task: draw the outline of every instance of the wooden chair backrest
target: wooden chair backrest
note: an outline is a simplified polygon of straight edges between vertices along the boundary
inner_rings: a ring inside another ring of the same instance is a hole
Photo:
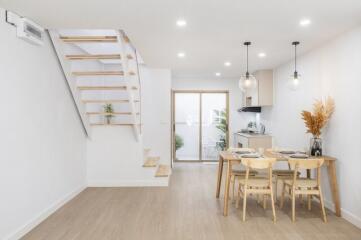
[[[246,174],[245,178],[246,184],[246,186],[249,178],[249,173],[250,169],[268,169],[268,174],[269,186],[273,185],[272,184],[272,167],[276,160],[275,158],[241,158],[241,162],[246,168]]]
[[[289,158],[288,161],[290,165],[293,170],[297,168],[298,169],[313,169],[321,167],[324,162],[324,159],[322,158],[313,158],[301,159]]]
[[[317,183],[319,187],[321,184],[321,166],[323,165],[324,161],[324,159],[322,158],[316,158],[298,159],[290,158],[289,157],[288,162],[292,170],[294,170],[293,180],[293,184],[295,184],[297,180],[297,176],[298,170],[303,169],[317,169]]]
[[[255,152],[255,149],[251,148],[236,148],[230,147],[226,150],[231,152],[244,151]]]
[[[263,169],[272,168],[273,163],[277,160],[274,158],[241,158],[241,160],[242,164],[246,166],[247,168],[258,169]]]

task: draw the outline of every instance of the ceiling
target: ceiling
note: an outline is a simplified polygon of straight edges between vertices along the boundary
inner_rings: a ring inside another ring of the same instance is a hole
[[[60,0],[56,1],[42,0],[0,0],[0,6],[29,18],[47,28],[106,28],[123,29],[138,49],[146,63],[151,67],[171,68],[174,77],[215,78],[215,72],[221,72],[222,77],[238,77],[245,69],[245,49],[241,42],[248,40],[253,42],[250,51],[250,70],[273,68],[292,59],[293,55],[292,41],[297,40],[301,42],[299,49],[300,55],[320,45],[326,41],[348,30],[361,24],[361,0],[355,0],[254,0],[250,1],[238,0],[105,0],[101,1],[77,0]],[[187,22],[187,27],[181,28],[175,25],[178,18],[184,18]],[[304,18],[309,18],[312,22],[308,27],[301,27],[298,22]],[[176,56],[181,50],[187,55],[182,60]],[[268,55],[262,59],[258,58],[257,54],[262,51]],[[222,64],[226,61],[230,61],[233,65],[226,67]]]

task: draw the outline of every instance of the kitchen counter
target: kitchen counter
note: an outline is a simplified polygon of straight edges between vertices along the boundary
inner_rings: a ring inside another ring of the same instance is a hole
[[[272,136],[267,134],[247,133],[237,132],[235,133],[234,134],[234,142],[233,146],[237,148],[252,148],[256,149],[261,148],[267,149],[272,147]]]
[[[242,136],[249,138],[262,137],[272,137],[271,135],[267,134],[250,133],[248,133],[236,132],[235,134],[234,132],[234,134]]]

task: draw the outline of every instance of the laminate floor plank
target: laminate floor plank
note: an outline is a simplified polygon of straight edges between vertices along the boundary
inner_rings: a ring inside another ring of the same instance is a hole
[[[219,200],[215,198],[216,175],[217,165],[210,165],[194,163],[177,163],[173,169],[169,187],[101,188],[87,188],[72,200],[57,211],[22,238],[28,240],[186,240],[312,240],[361,240],[361,230],[341,218],[336,217],[332,212],[327,211],[328,223],[323,223],[318,202],[313,203],[312,211],[308,211],[306,206],[298,202],[296,209],[296,222],[292,223],[290,215],[290,201],[286,200],[283,210],[276,207],[277,223],[272,223],[272,213],[269,202],[266,212],[254,199],[247,200],[247,211],[246,222],[241,222],[241,208],[236,209],[233,203],[230,205],[228,218],[223,216],[223,195]],[[224,190],[224,182],[222,182],[221,194]]]

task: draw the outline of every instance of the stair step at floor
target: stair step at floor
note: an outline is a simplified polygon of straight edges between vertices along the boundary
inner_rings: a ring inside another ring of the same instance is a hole
[[[158,168],[155,174],[155,177],[168,177],[170,175],[171,169],[170,171],[170,166],[168,165],[160,164],[158,167]]]
[[[148,157],[144,164],[143,163],[143,167],[156,167],[158,163],[158,162],[160,159],[160,157]]]

